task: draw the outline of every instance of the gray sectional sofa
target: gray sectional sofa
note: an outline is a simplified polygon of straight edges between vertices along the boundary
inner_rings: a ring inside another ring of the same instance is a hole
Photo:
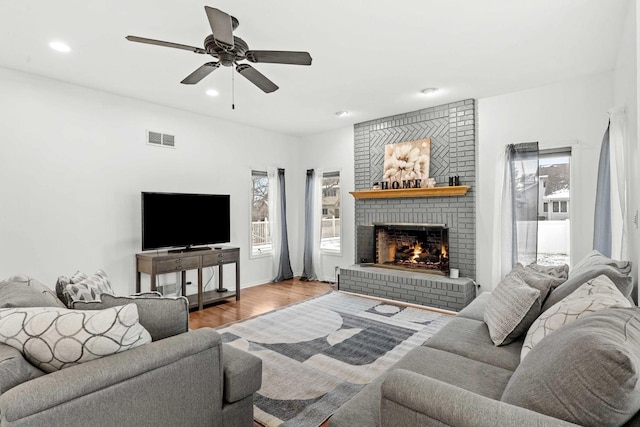
[[[640,308],[606,308],[566,324],[544,338],[521,360],[524,335],[505,345],[495,346],[486,322],[485,310],[492,300],[492,295],[486,291],[480,295],[423,345],[410,351],[397,364],[366,387],[337,411],[329,420],[329,427],[378,426],[495,426],[640,425],[640,393],[635,389],[640,387]],[[605,275],[628,297],[631,291],[630,264],[616,262],[591,253],[591,258],[569,274],[569,279],[551,291],[538,309],[541,314],[573,293],[588,280]]]
[[[140,322],[150,333],[152,342],[118,353],[49,373],[43,372],[27,361],[19,349],[0,343],[0,426],[7,426],[190,426],[253,426],[253,394],[261,387],[262,369],[261,360],[253,355],[223,344],[218,333],[209,328],[188,331],[188,303],[185,298],[169,299],[155,297],[138,299],[111,297],[104,303],[84,303],[80,308],[84,310],[98,310],[129,303],[139,305]],[[49,306],[66,310],[55,294],[33,280],[14,279],[0,282],[0,308]]]

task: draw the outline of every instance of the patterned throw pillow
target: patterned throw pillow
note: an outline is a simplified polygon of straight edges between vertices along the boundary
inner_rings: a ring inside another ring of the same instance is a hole
[[[527,333],[521,352],[521,362],[532,348],[552,332],[573,321],[610,307],[624,308],[633,306],[606,275],[602,275],[585,283],[572,293],[540,315],[533,323]]]
[[[0,309],[0,341],[19,350],[33,365],[46,372],[51,372],[120,352],[151,342],[150,335],[139,322],[137,308],[134,303],[102,310],[90,311],[71,310],[63,308],[43,307]]]
[[[108,294],[113,295],[114,293],[112,289],[108,278],[105,272],[99,269],[95,274],[88,276],[84,273],[78,272],[69,279],[69,283],[65,287],[65,294],[68,295],[70,301],[92,301],[99,300],[101,294]]]

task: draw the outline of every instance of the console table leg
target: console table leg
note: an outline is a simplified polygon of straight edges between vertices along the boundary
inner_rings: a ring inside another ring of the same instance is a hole
[[[198,296],[198,310],[202,310],[203,308],[203,293],[202,276],[203,276],[202,272],[202,268],[198,268]]]
[[[235,264],[236,276],[236,301],[240,300],[240,268],[239,259],[238,259]]]

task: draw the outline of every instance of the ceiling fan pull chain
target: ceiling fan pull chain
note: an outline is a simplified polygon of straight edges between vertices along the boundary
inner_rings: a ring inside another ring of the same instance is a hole
[[[232,73],[232,110],[235,110],[235,71],[234,67],[231,67]]]

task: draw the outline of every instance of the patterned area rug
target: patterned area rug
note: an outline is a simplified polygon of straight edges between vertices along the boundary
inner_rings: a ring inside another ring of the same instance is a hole
[[[360,390],[397,361],[411,349],[422,344],[450,320],[451,316],[335,292],[330,292],[321,296],[218,329],[222,336],[223,341],[260,357],[263,362],[263,384],[255,398],[254,417],[257,422],[269,427],[282,426],[317,427]]]

